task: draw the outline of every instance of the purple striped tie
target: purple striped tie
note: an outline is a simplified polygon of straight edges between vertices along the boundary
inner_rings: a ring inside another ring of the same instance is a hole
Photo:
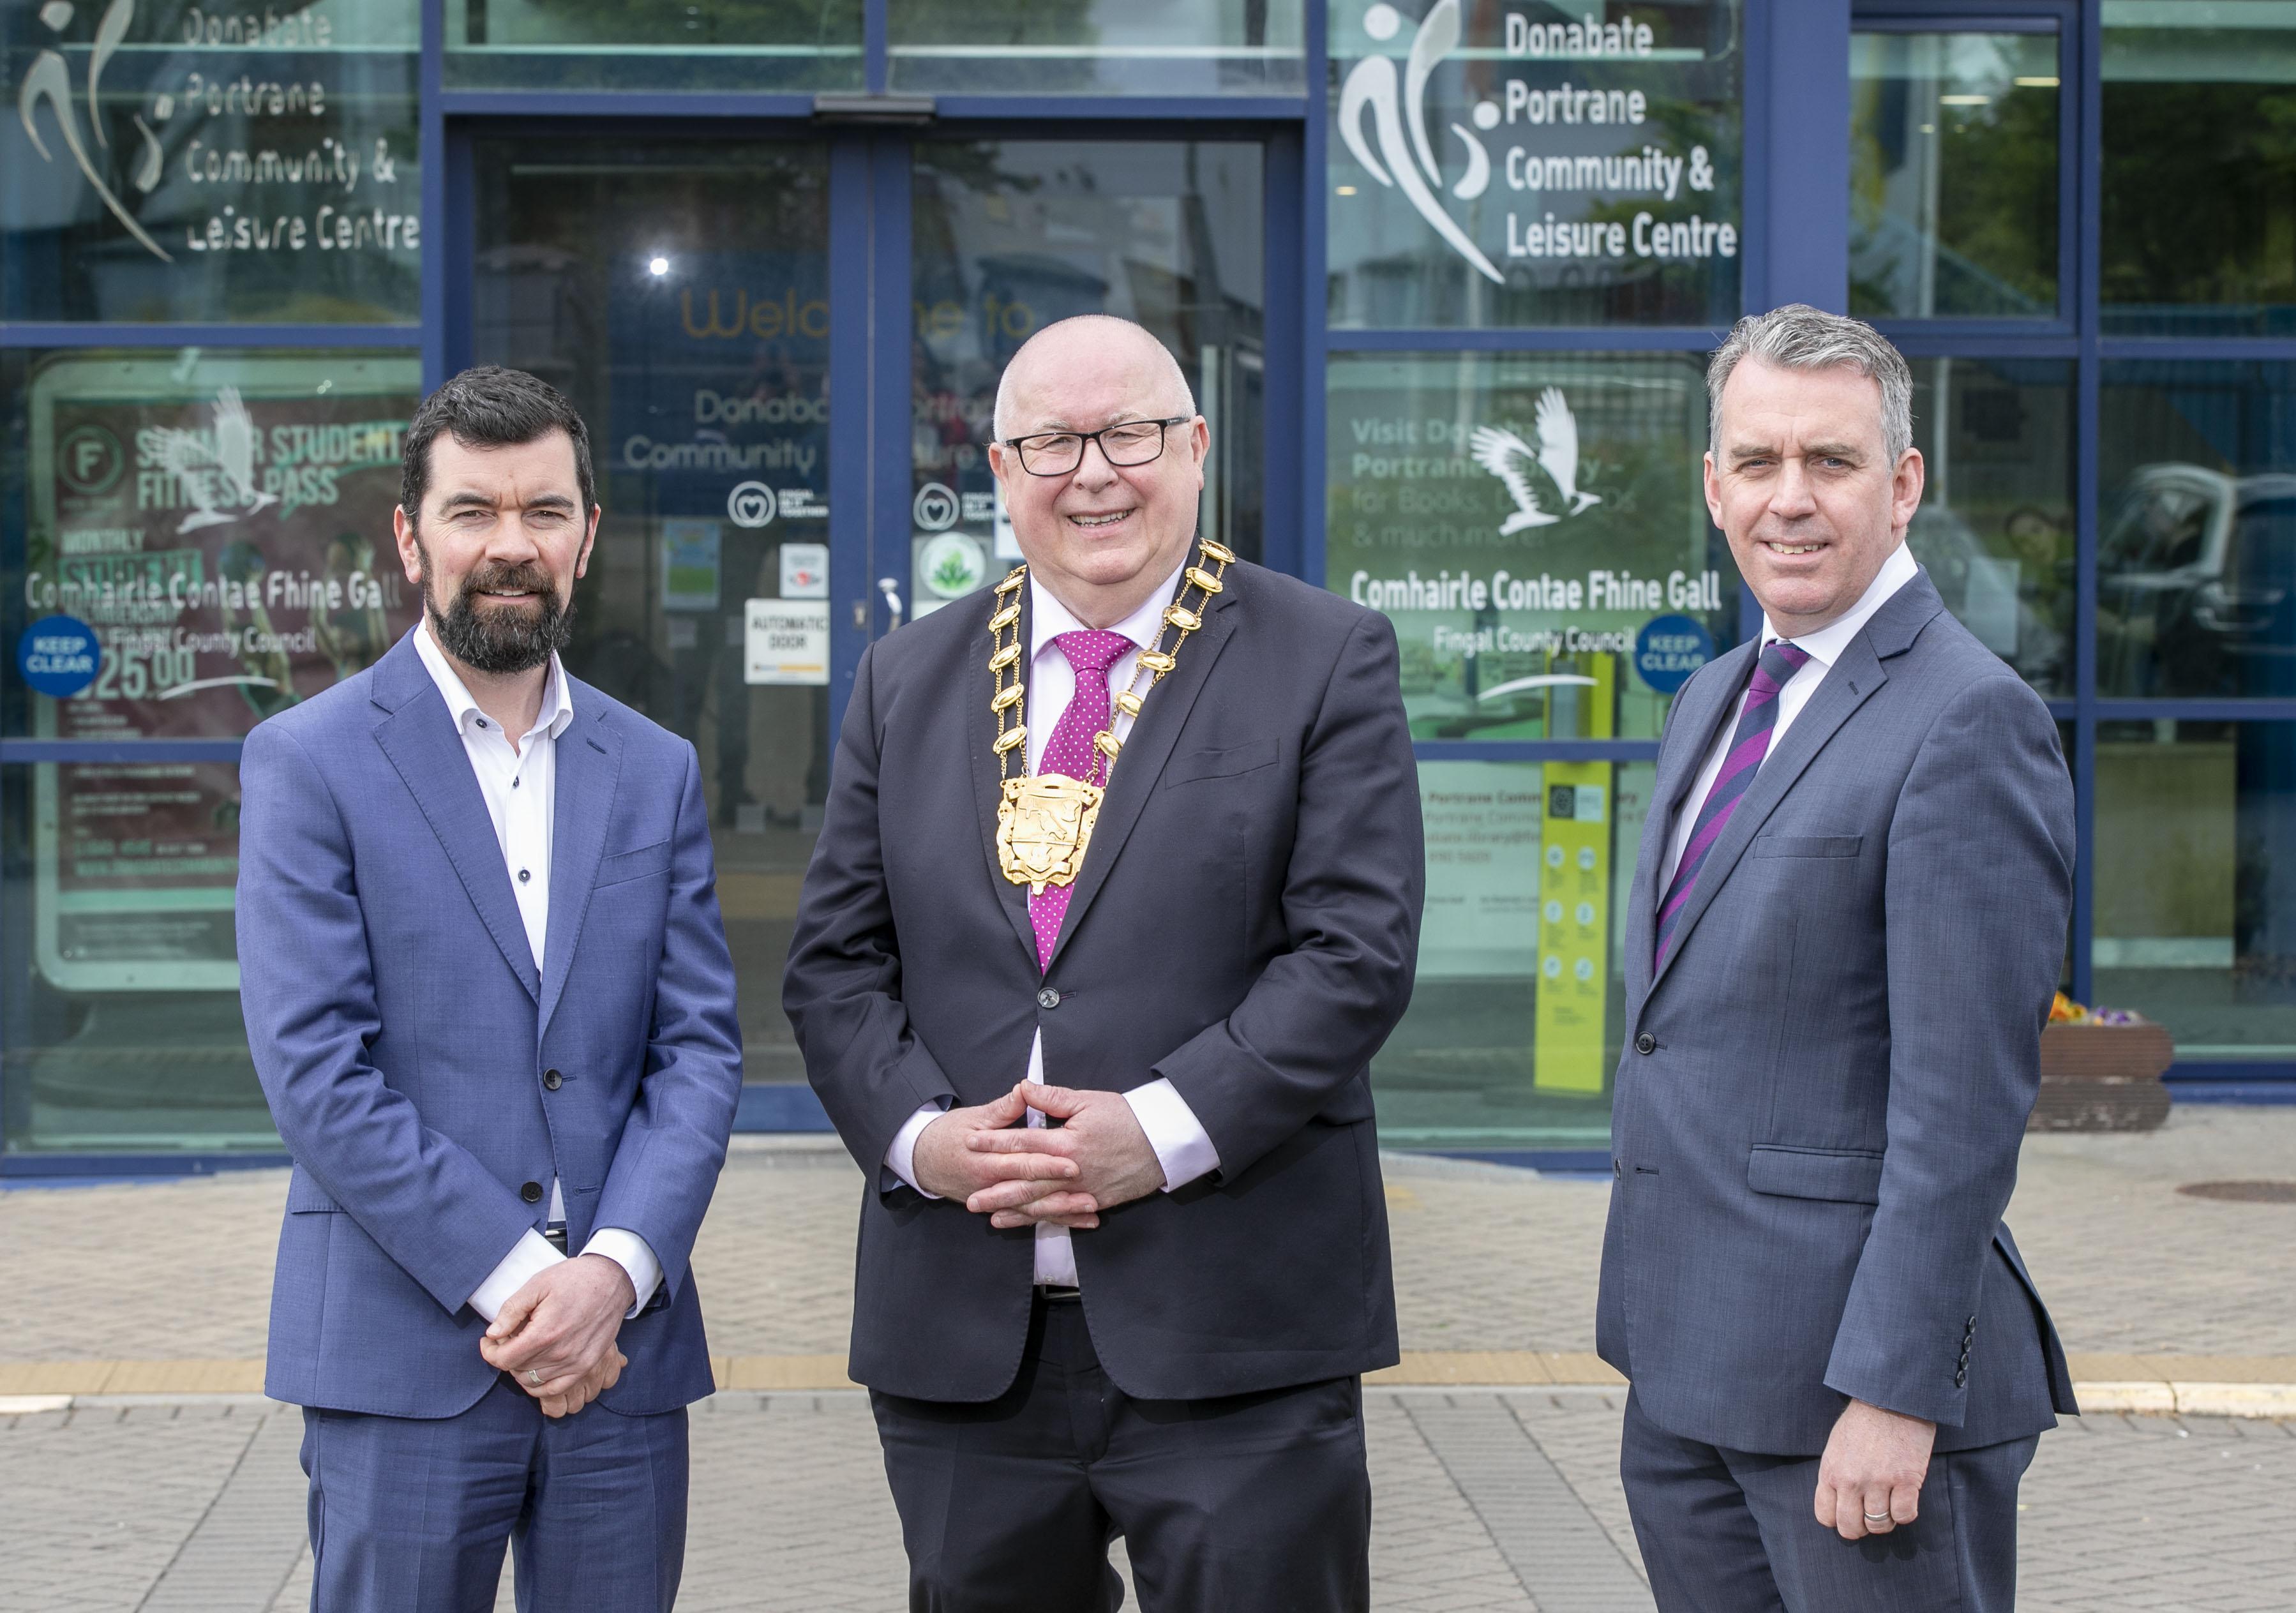
[[[1112,703],[1108,674],[1112,664],[1137,647],[1129,638],[1112,631],[1084,629],[1057,635],[1054,641],[1075,672],[1075,692],[1052,732],[1039,763],[1039,772],[1087,779],[1095,762],[1095,736],[1110,723]],[[1047,968],[1073,892],[1070,886],[1050,885],[1029,897],[1029,905],[1041,970]]]
[[[1751,676],[1731,746],[1700,811],[1659,914],[1653,970],[1664,966],[1701,869],[1766,757],[1776,724],[1780,690],[1810,658],[1808,651],[1782,639],[1765,646]]]

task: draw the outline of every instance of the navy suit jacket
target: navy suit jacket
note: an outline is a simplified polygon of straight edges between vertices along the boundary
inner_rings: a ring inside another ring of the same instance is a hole
[[[585,684],[573,684],[574,720],[558,739],[546,967],[537,974],[498,843],[461,737],[408,635],[373,667],[258,725],[244,745],[237,922],[243,1011],[254,1060],[293,1168],[275,1281],[266,1392],[287,1403],[420,1418],[449,1417],[473,1404],[498,1378],[478,1351],[485,1323],[464,1302],[527,1230],[542,1224],[553,1177],[562,1183],[570,1248],[603,1224],[636,1232],[660,1261],[664,1279],[645,1312],[619,1329],[628,1368],[599,1404],[628,1415],[670,1410],[712,1392],[713,1377],[687,1257],[721,1165],[742,1076],[734,978],[715,897],[711,845],[693,747]]]
[[[1134,1396],[1176,1400],[1235,1394],[1355,1374],[1398,1359],[1388,1241],[1368,1065],[1409,999],[1424,880],[1419,799],[1390,624],[1343,599],[1249,564],[1237,564],[1128,736],[1047,970],[1039,971],[1024,888],[1002,877],[994,844],[998,789],[986,589],[876,642],[863,658],[840,737],[824,828],[806,879],[783,996],[814,1085],[870,1183],[861,1208],[851,1375],[875,1389],[949,1403],[993,1400],[1015,1379],[1030,1318],[1034,1231],[999,1231],[957,1202],[927,1200],[882,1167],[890,1141],[921,1104],[980,1104],[1010,1091],[1041,1030],[1046,1079],[1073,1088],[1119,1091],[1168,1077],[1206,1129],[1221,1160],[1214,1175],[1110,1210],[1073,1244],[1091,1336],[1111,1379]]]
[[[1939,1423],[1938,1449],[1972,1448],[2038,1433],[2076,1407],[2056,1334],[2002,1220],[2038,1080],[2038,1043],[2065,946],[2074,854],[2073,795],[2054,725],[2040,699],[1946,611],[1925,572],[1889,599],[1833,667],[1759,771],[1702,868],[1665,969],[1652,978],[1657,882],[1676,819],[1723,724],[1734,722],[1758,646],[1743,645],[1699,671],[1677,697],[1664,736],[1625,936],[1626,1039],[1615,1083],[1613,1193],[1603,1256],[1597,1345],[1658,1425],[1681,1437],[1751,1453],[1816,1454],[1849,1396]]]

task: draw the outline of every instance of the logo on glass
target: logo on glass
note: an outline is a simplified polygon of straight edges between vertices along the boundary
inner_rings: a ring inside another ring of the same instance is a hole
[[[1393,59],[1383,55],[1365,57],[1350,70],[1342,86],[1339,119],[1341,135],[1357,161],[1382,184],[1399,190],[1445,242],[1492,282],[1504,284],[1504,276],[1446,209],[1430,186],[1444,184],[1443,174],[1427,135],[1425,102],[1427,82],[1435,67],[1456,48],[1461,38],[1460,0],[1440,0],[1424,16],[1408,52],[1400,82]],[[1491,161],[1480,136],[1456,122],[1448,127],[1466,147],[1466,168],[1449,193],[1462,201],[1481,197],[1490,181]],[[1403,22],[1394,7],[1383,3],[1372,5],[1364,14],[1364,31],[1376,42],[1394,38]],[[1472,116],[1478,127],[1488,130],[1497,126],[1502,110],[1487,99],[1475,105]],[[1376,133],[1377,154],[1365,136],[1364,119],[1368,111]]]
[[[739,527],[753,529],[770,525],[777,512],[777,501],[774,491],[761,481],[745,480],[736,485],[730,492],[727,502],[728,517]]]
[[[1578,487],[1580,457],[1577,422],[1560,389],[1550,386],[1542,392],[1536,406],[1534,428],[1539,443],[1536,449],[1513,431],[1499,427],[1480,426],[1469,437],[1469,448],[1473,460],[1505,484],[1517,508],[1500,523],[1499,533],[1507,536],[1525,528],[1552,524],[1602,502],[1600,496]],[[1535,469],[1558,496],[1559,512],[1544,508],[1532,477]]]
[[[142,246],[164,262],[174,261],[127,209],[101,173],[83,135],[69,66],[60,51],[46,48],[38,53],[19,85],[20,119],[33,146],[45,161],[55,160],[42,135],[35,115],[42,100],[46,102],[66,150],[105,207]],[[135,0],[113,0],[98,22],[88,59],[86,78],[88,130],[98,151],[109,148],[110,141],[101,110],[100,82],[106,67],[119,49],[135,19]],[[137,192],[147,197],[159,184],[163,173],[163,151],[157,136],[139,113],[130,119],[144,142],[131,178]],[[53,33],[61,37],[74,20],[76,7],[67,0],[49,0],[37,12],[40,21]],[[153,109],[162,121],[169,115],[173,96],[162,96]]]

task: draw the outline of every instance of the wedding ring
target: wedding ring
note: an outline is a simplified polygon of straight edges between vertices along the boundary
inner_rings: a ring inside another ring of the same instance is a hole
[[[539,1386],[543,1380],[538,1369],[530,1368],[526,1370],[525,1377],[529,1384],[532,1386]]]
[[[1890,1513],[1885,1511],[1878,1513],[1868,1511],[1863,1513],[1864,1519],[1870,1523],[1886,1522],[1890,1520]]]

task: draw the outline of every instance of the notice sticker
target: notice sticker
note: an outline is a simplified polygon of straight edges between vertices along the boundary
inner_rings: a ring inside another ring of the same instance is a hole
[[[37,692],[62,700],[78,694],[95,679],[101,653],[93,628],[74,617],[58,614],[42,618],[26,628],[19,642],[19,666],[27,684]]]
[[[754,685],[826,685],[829,681],[829,608],[827,600],[748,599],[745,605],[745,683]]]

